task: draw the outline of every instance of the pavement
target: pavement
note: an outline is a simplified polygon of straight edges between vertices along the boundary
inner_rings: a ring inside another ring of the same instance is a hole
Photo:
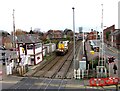
[[[92,51],[89,41],[87,41],[86,44],[86,48],[88,59],[89,62],[91,60],[97,56],[99,56],[99,53],[98,52],[94,52],[94,54],[91,54],[90,51]]]
[[[120,60],[118,60],[119,55],[118,55],[113,63],[110,63],[110,76],[113,77],[118,77],[119,79],[120,76],[118,75],[119,67],[120,63],[119,65]],[[106,47],[114,54],[118,54],[119,51],[120,53],[120,50],[119,50],[115,48],[110,46],[111,47]],[[113,67],[114,64],[116,64],[118,69],[116,72],[116,74],[114,74]]]
[[[114,63],[116,64],[118,68],[120,65],[120,63],[117,62],[119,62],[118,59],[119,55],[116,56],[118,56],[115,61],[113,61],[115,62],[110,64],[107,66],[110,68],[110,77],[116,77],[120,77],[120,76],[118,76],[118,71],[117,69],[116,74],[114,74],[113,69],[113,68]],[[93,55],[89,52],[92,50],[90,45],[88,40],[86,43],[86,48],[88,57],[88,61],[92,60],[94,57],[99,56],[99,52],[95,52],[95,54]],[[120,53],[120,50],[119,50],[115,48],[110,46],[111,47],[106,46],[106,43],[105,46],[104,44],[105,48],[111,52],[111,54],[118,54],[119,51]],[[110,55],[106,53],[104,56],[105,56],[106,59],[109,55],[110,57]],[[99,43],[98,42],[98,44],[99,44]],[[109,66],[110,65],[110,67]]]

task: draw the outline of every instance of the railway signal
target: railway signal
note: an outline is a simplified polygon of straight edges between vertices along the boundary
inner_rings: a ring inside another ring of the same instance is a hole
[[[113,56],[108,58],[108,63],[110,63],[114,62],[115,58]]]

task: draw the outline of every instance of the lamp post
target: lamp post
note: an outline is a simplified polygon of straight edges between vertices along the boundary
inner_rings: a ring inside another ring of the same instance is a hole
[[[76,69],[75,64],[76,66],[75,55],[75,16],[74,12],[75,14],[74,9],[76,8],[72,7],[73,13],[73,43],[74,41],[73,50],[73,54],[74,58],[73,56],[74,66],[74,75],[76,78]]]
[[[84,40],[85,42],[84,37],[84,30],[83,33],[83,56],[84,54]]]
[[[101,4],[102,8],[102,14],[101,23],[102,35],[101,33],[102,37],[102,67],[104,65],[104,61],[103,63],[104,59],[103,60],[104,57],[104,52],[103,54],[104,49],[104,45],[103,41],[104,43],[103,38],[104,38],[103,35],[103,4]]]

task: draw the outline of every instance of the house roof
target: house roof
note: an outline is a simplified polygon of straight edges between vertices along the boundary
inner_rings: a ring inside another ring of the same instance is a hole
[[[25,34],[23,35],[19,35],[15,37],[16,42],[15,40],[15,42],[20,43],[34,43],[41,42],[41,40],[40,40],[38,35],[36,34]],[[14,41],[13,40],[13,36],[11,35],[7,36],[10,38],[13,43]]]
[[[120,34],[120,29],[114,29],[116,30],[109,35],[116,35]]]
[[[24,43],[34,43],[41,42],[41,40],[40,40],[38,35],[36,34],[24,34],[26,35],[21,35],[17,36],[17,40],[19,40],[16,42],[21,43],[23,42]]]

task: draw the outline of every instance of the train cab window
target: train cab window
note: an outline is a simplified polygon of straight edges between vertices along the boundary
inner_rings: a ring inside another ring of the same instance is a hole
[[[62,41],[59,43],[64,43]]]

